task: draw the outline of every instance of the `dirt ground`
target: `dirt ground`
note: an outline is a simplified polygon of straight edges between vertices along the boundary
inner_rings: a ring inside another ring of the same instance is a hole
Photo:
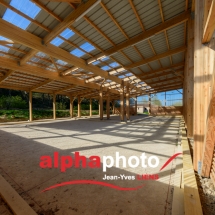
[[[59,120],[47,122],[39,122],[23,124],[3,125],[0,128],[0,173],[28,203],[38,214],[51,215],[77,215],[115,215],[119,214],[130,215],[144,214],[147,215],[171,215],[173,189],[175,166],[174,162],[167,166],[164,170],[160,171],[161,166],[175,153],[178,137],[180,117],[155,117],[140,115],[142,116],[133,116],[130,123],[120,123],[118,115],[111,117],[111,120],[105,120],[101,121],[96,117],[89,119],[90,118],[63,120]],[[47,155],[53,157],[54,152],[58,152],[60,156],[71,155],[73,158],[75,152],[80,152],[80,154],[88,158],[94,155],[102,157],[107,156],[115,157],[117,151],[127,159],[132,156],[140,156],[144,151],[148,157],[153,156],[158,156],[160,163],[156,168],[144,168],[140,165],[135,168],[129,166],[123,167],[121,162],[118,168],[115,163],[112,168],[108,168],[107,172],[103,172],[101,168],[68,168],[65,172],[61,172],[59,168],[50,168],[42,169],[39,165],[41,156]],[[41,191],[53,185],[74,180],[87,180],[103,182],[116,186],[126,188],[130,188],[144,185],[142,188],[130,191],[123,191],[104,186],[91,184],[76,184],[59,187],[42,193]],[[102,180],[106,176],[119,176],[121,175],[135,177],[135,180],[122,179],[108,180]],[[137,175],[159,175],[159,180],[137,180]]]

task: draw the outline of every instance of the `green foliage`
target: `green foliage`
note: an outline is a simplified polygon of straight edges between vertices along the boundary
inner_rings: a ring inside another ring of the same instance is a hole
[[[56,102],[56,109],[59,110],[66,110],[66,104],[63,102]]]
[[[154,96],[152,99],[152,105],[162,106],[162,102],[159,100],[157,96]]]
[[[5,96],[1,96],[0,99],[0,108],[4,109],[8,109],[6,110],[13,108],[23,109],[27,108],[27,103],[26,101],[21,98],[23,97],[16,95],[18,96],[8,96],[10,97]]]

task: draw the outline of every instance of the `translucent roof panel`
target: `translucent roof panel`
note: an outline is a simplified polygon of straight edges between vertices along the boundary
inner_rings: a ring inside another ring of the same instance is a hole
[[[9,9],[7,9],[3,17],[4,20],[9,22],[14,25],[24,30],[26,30],[29,25],[31,22],[18,14]]]
[[[40,11],[41,9],[29,0],[12,0],[10,3],[10,5],[31,18],[34,19]],[[30,21],[18,14],[9,9],[7,9],[3,17],[4,20],[9,22],[24,30],[30,25],[31,21]]]
[[[120,65],[116,62],[112,62],[114,63],[109,64],[109,66],[114,68],[119,66]]]
[[[50,43],[56,46],[59,46],[64,42],[61,38],[57,37],[53,39]]]
[[[89,43],[87,42],[83,44],[79,47],[81,48],[87,52],[90,52],[96,48]]]
[[[110,59],[109,58],[108,56],[106,57],[101,59],[101,61],[105,61]]]
[[[11,49],[10,48],[0,45],[0,51],[7,52]]]
[[[100,68],[104,70],[109,70],[111,68],[108,66],[104,66]]]
[[[84,55],[85,53],[79,49],[77,48],[72,51],[70,53],[78,57],[80,57]]]
[[[100,61],[96,61],[91,64],[96,65],[100,63]]]
[[[33,19],[35,18],[40,11],[41,9],[35,4],[29,0],[12,0],[10,4],[12,6],[18,10],[22,12]]]
[[[60,35],[66,39],[68,39],[74,35],[75,33],[69,29],[68,28],[64,30]]]

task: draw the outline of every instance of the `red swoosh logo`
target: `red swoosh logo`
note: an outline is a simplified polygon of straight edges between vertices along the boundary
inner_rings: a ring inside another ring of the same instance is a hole
[[[137,190],[143,187],[144,185],[139,186],[135,187],[128,188],[122,187],[107,183],[99,181],[91,180],[75,180],[73,181],[63,182],[52,186],[45,189],[40,192],[50,191],[49,190],[68,185],[81,184],[88,184],[99,185],[109,187],[113,189],[124,191],[128,191]]]
[[[160,171],[166,167],[172,160],[181,154],[183,153],[177,153],[175,154],[171,157],[170,157],[166,163],[161,167]]]

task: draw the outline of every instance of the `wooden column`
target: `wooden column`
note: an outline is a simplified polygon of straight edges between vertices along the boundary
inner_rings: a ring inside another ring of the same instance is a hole
[[[113,109],[113,114],[115,114],[115,100],[112,101]]]
[[[124,121],[124,81],[122,80],[121,88],[120,95],[120,117],[121,121]]]
[[[103,91],[101,86],[99,94],[99,110],[100,120],[103,120]]]
[[[183,113],[185,121],[185,126],[187,129],[187,137],[189,138],[193,138],[193,123],[194,125],[193,116],[193,106],[194,86],[194,20],[190,19],[188,21],[188,25],[187,29],[188,31],[187,50],[185,57],[184,77],[183,100]]]
[[[53,118],[55,121],[56,117],[56,96],[57,95],[53,94]]]
[[[135,97],[135,115],[137,115],[137,97]]]
[[[149,116],[151,113],[151,94],[149,94],[148,98],[149,96]]]
[[[70,99],[70,117],[73,118],[73,107],[74,97],[71,96]]]
[[[126,89],[126,119],[129,120],[130,120],[130,92],[129,85],[127,82]]]
[[[78,116],[80,119],[81,115],[81,99],[79,95],[78,97]]]
[[[30,122],[33,121],[33,112],[32,99],[32,91],[29,91],[29,120]]]
[[[91,118],[92,116],[92,98],[90,98],[90,114],[89,114]]]
[[[108,91],[107,96],[106,105],[107,119],[107,120],[110,119],[110,95]]]
[[[210,101],[210,82],[213,70],[214,62],[214,47],[209,48],[211,44],[205,45],[202,44],[203,28],[203,23],[204,1],[200,0],[195,0],[195,8],[194,31],[194,90],[193,123],[193,135],[194,139],[193,156],[193,161],[194,169],[199,172],[201,171],[203,155],[204,147],[204,140],[206,132],[206,124],[208,112],[208,108]]]

